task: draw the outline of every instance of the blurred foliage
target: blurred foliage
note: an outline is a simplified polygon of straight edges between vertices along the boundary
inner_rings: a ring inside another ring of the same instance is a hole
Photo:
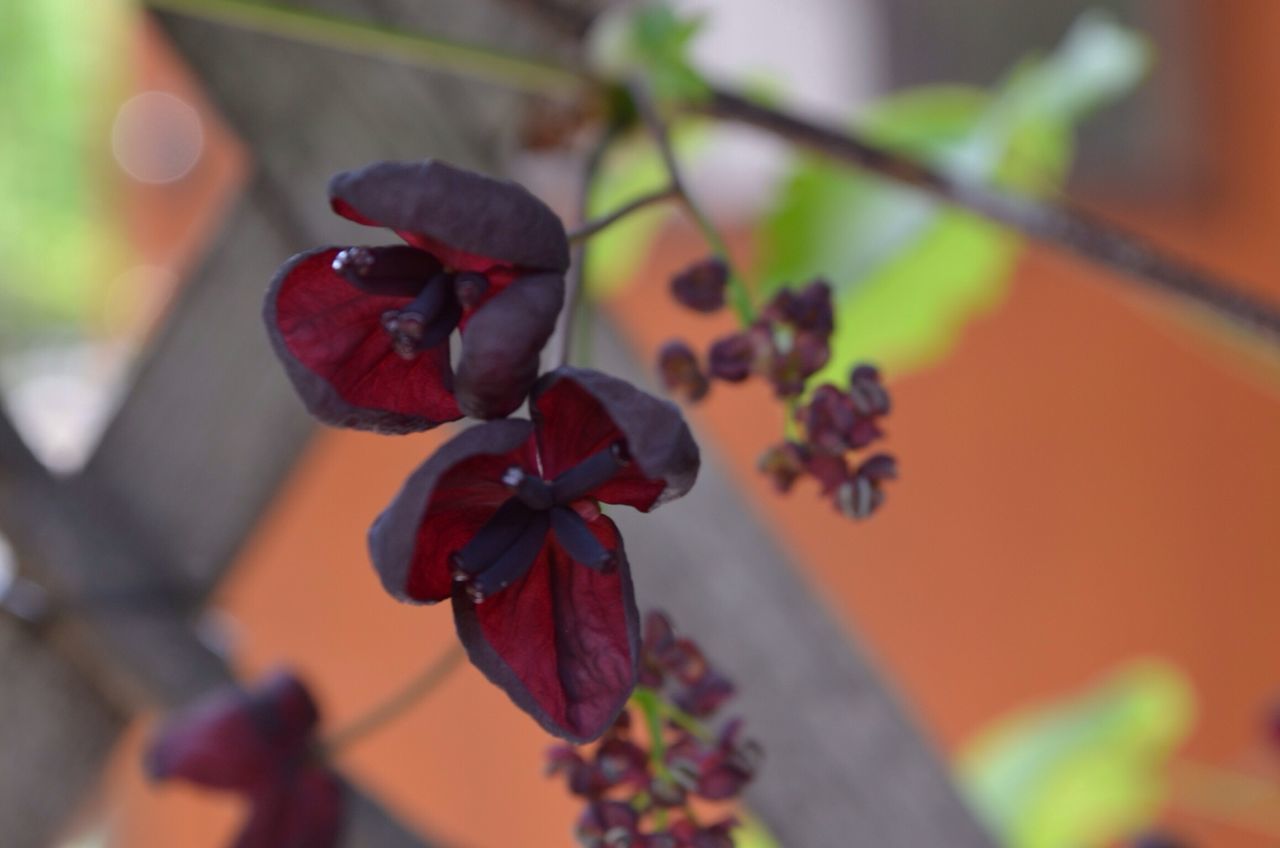
[[[1015,236],[976,216],[932,202],[923,195],[819,157],[801,157],[761,227],[762,273],[766,290],[825,276],[837,290],[838,324],[831,365],[817,380],[842,378],[853,363],[867,358],[895,372],[928,364],[946,353],[967,321],[1002,301],[1019,242]],[[1024,59],[994,92],[955,86],[928,87],[899,94],[876,105],[860,119],[859,130],[872,142],[927,162],[958,177],[1033,196],[1051,194],[1064,180],[1073,157],[1073,129],[1089,112],[1129,91],[1143,77],[1151,55],[1145,40],[1101,13],[1083,15],[1052,55]]]
[[[733,835],[735,848],[779,848],[778,842],[762,823],[752,818],[746,818],[741,825],[734,830]]]
[[[1172,752],[1185,740],[1193,725],[1194,697],[1189,681],[1179,669],[1162,661],[1144,660],[1125,665],[1092,690],[1063,701],[1022,711],[1006,718],[979,734],[961,753],[958,764],[963,784],[973,805],[1002,842],[1012,848],[1087,848],[1108,845],[1152,822],[1165,790],[1165,767]]]
[[[4,55],[4,72],[0,74],[0,103],[4,104],[4,121],[0,123],[0,193],[8,200],[0,210],[0,340],[11,342],[31,334],[80,324],[106,281],[122,271],[127,251],[121,232],[119,209],[111,193],[114,174],[109,144],[110,122],[123,90],[133,5],[125,0],[11,0],[0,4],[0,55]]]
[[[587,253],[586,280],[593,297],[606,297],[634,278],[636,270],[641,267],[672,207],[668,205],[656,205],[632,214],[592,238]],[[670,181],[658,150],[645,138],[635,137],[626,142],[614,145],[600,174],[592,186],[588,206],[590,218],[603,216],[637,198],[665,187]],[[685,121],[672,128],[671,136],[673,148],[681,159],[693,155],[704,146],[707,139],[707,129],[704,123]]]
[[[587,53],[590,66],[604,78],[622,81],[641,75],[652,86],[654,95],[659,99],[685,102],[706,96],[710,86],[696,69],[690,58],[690,48],[705,23],[705,17],[682,15],[664,0],[653,1],[612,7],[598,19],[588,38]]]

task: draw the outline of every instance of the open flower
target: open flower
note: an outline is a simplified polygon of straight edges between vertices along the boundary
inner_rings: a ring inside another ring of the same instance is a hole
[[[638,620],[628,565],[617,525],[600,512],[599,503],[625,504],[645,512],[688,491],[700,465],[697,447],[677,408],[615,378],[590,370],[562,368],[543,376],[529,398],[532,421],[512,419],[481,424],[462,433],[424,462],[369,531],[372,559],[387,590],[401,600],[426,603],[452,598],[458,632],[474,664],[551,733],[574,740],[595,739],[609,727],[634,687],[638,655]]]
[[[205,787],[236,792],[249,798],[251,814],[232,848],[331,848],[337,844],[343,820],[343,784],[316,756],[312,746],[319,717],[317,706],[305,686],[292,674],[277,671],[251,690],[232,688],[215,692],[171,718],[153,739],[144,759],[147,772],[154,780],[181,779]]]
[[[323,247],[294,256],[279,270],[267,294],[264,315],[273,345],[310,412],[326,423],[384,432],[405,432],[426,429],[467,414],[479,418],[503,417],[521,405],[537,375],[538,354],[553,330],[564,296],[563,274],[570,261],[564,227],[550,208],[519,185],[464,171],[440,161],[385,162],[335,176],[328,188],[333,211],[357,223],[390,228],[408,244],[374,247]],[[456,327],[464,334],[456,376],[451,364],[449,338]]]

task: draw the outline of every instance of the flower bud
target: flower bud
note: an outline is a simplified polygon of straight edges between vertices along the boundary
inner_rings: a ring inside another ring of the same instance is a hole
[[[681,396],[689,402],[696,402],[705,397],[710,388],[710,382],[699,365],[696,354],[684,341],[674,340],[667,343],[661,348],[658,358],[658,369],[664,385],[668,392]]]
[[[725,292],[729,275],[729,270],[725,262],[717,257],[710,257],[690,266],[671,279],[671,293],[674,299],[686,308],[703,313],[713,313],[725,305]]]

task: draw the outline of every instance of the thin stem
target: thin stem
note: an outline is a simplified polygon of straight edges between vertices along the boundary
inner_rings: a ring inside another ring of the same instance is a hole
[[[747,124],[828,156],[928,193],[1043,242],[1052,244],[1120,272],[1155,289],[1191,302],[1275,344],[1280,344],[1280,306],[1244,293],[1237,285],[1187,264],[1141,238],[1076,209],[1060,205],[1047,205],[1025,198],[1012,196],[978,183],[961,180],[873,144],[858,135],[759,104],[731,91],[715,90],[709,100],[691,108],[717,118]]]
[[[325,751],[331,755],[380,728],[395,719],[442,684],[461,663],[465,657],[465,652],[460,644],[455,644],[435,660],[398,692],[349,724],[329,735],[323,744]]]
[[[391,59],[434,69],[451,71],[526,91],[547,94],[572,92],[593,82],[586,72],[544,59],[517,55],[496,48],[455,41],[437,36],[411,32],[258,0],[142,0],[149,7],[353,53]]]
[[[651,205],[679,198],[680,193],[675,185],[669,185],[663,188],[637,198],[602,217],[588,221],[568,233],[570,243],[582,242],[596,235],[626,217]]]
[[[562,366],[568,363],[584,287],[587,250],[584,237],[576,241],[570,272],[566,281],[565,300],[550,348],[557,352],[553,361]],[[588,154],[583,166],[582,177],[579,199],[579,219],[586,222],[589,214],[590,194],[609,149],[618,135],[618,128],[610,126],[600,137]]]
[[[753,299],[744,278],[735,268],[727,243],[710,218],[691,195],[683,179],[666,124],[662,119],[647,85],[643,80],[634,80],[628,86],[635,106],[659,151],[671,181],[688,215],[695,223],[714,252],[720,256],[729,268],[728,285],[732,306],[745,327],[754,321]]]

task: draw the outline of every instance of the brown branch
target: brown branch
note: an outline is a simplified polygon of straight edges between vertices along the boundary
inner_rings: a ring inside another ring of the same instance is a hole
[[[755,103],[736,93],[721,89],[697,109],[716,118],[743,123],[778,136],[809,149],[927,193],[999,223],[1025,235],[1083,257],[1125,275],[1149,288],[1189,301],[1275,344],[1280,344],[1280,306],[1243,292],[1237,284],[1189,265],[1142,238],[1072,207],[1043,204],[951,176],[878,146],[853,133]]]

